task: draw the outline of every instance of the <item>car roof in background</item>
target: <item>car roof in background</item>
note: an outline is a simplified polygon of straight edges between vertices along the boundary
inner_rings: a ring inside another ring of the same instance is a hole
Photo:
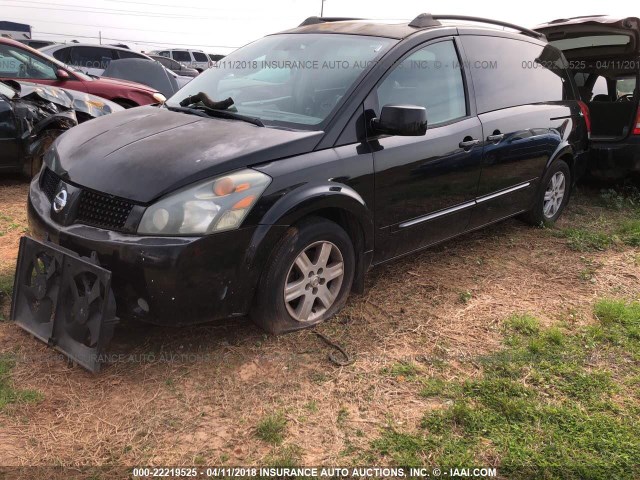
[[[56,44],[43,47],[40,51],[46,52],[59,50],[65,47],[83,47],[102,48],[132,53],[146,57],[149,55],[126,48],[119,47],[112,45],[97,44],[83,43],[66,43],[64,44]]]

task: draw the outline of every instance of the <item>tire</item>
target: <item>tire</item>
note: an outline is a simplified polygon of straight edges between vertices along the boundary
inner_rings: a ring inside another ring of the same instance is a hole
[[[549,167],[542,180],[540,186],[533,208],[521,217],[527,222],[537,226],[554,224],[561,215],[569,200],[572,182],[570,169],[566,162],[562,160],[557,160]]]
[[[320,217],[309,217],[289,229],[276,246],[269,258],[259,283],[254,304],[250,316],[254,322],[269,333],[278,334],[308,328],[324,321],[336,314],[344,305],[351,289],[355,268],[355,255],[353,245],[347,233],[336,223]],[[285,300],[285,285],[289,286],[289,301]],[[340,275],[339,263],[342,263],[342,274]]]
[[[37,174],[38,174],[42,167],[44,155],[58,136],[65,132],[64,131],[58,130],[51,130],[46,132],[45,131],[41,144],[30,160],[27,160],[23,166],[23,173],[27,178],[31,179]]]

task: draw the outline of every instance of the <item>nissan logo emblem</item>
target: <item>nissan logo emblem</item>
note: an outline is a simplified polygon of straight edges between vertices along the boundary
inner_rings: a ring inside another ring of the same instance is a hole
[[[56,195],[53,201],[53,209],[56,213],[60,213],[65,207],[67,203],[68,198],[68,194],[67,189],[63,187]]]

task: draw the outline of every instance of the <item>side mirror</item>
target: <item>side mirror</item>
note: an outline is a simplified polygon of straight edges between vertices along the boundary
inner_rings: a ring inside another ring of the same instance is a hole
[[[384,105],[379,118],[372,119],[371,124],[375,132],[384,134],[404,136],[420,136],[425,135],[427,128],[427,113],[424,107],[412,105]]]
[[[62,80],[68,80],[70,77],[68,73],[63,69],[60,68],[56,70],[56,75],[57,79]]]

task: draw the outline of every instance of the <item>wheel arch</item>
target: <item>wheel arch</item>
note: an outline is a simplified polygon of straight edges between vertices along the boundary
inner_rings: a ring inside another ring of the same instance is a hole
[[[299,187],[283,196],[268,210],[261,220],[252,240],[247,260],[249,264],[261,266],[260,271],[270,255],[275,239],[270,237],[282,237],[282,228],[288,228],[307,218],[315,216],[330,220],[342,227],[349,236],[352,242],[356,258],[355,274],[352,290],[361,293],[364,288],[364,275],[371,264],[374,244],[374,231],[373,214],[359,194],[349,186],[332,182]]]

